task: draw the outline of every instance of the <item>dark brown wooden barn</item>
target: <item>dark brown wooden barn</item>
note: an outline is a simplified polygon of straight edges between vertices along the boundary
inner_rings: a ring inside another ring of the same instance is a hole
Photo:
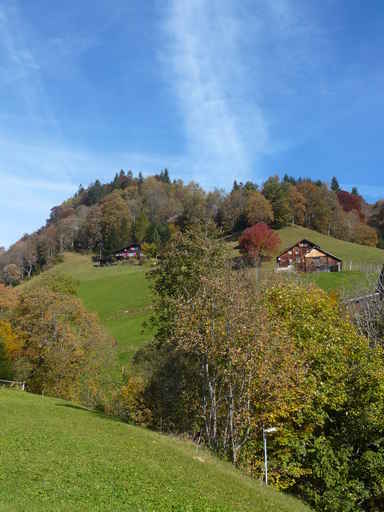
[[[294,245],[284,250],[277,258],[277,270],[294,270],[304,272],[312,272],[316,271],[331,272],[337,272],[342,270],[342,260],[330,253],[322,249],[316,244],[306,239],[304,239],[299,241]]]
[[[125,247],[121,249],[114,254],[114,256],[118,261],[121,260],[125,260],[136,257],[136,258],[140,258],[141,252],[141,248],[140,244],[132,244],[130,245]]]

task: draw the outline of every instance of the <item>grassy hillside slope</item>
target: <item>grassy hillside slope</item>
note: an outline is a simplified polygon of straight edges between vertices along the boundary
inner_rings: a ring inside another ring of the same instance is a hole
[[[271,512],[304,512],[310,509],[292,498],[265,488],[260,484],[242,475],[229,464],[222,462],[188,442],[171,438],[113,420],[60,400],[40,397],[22,392],[0,389],[0,415],[2,422],[0,437],[0,512],[81,511],[178,512],[240,512],[244,511]]]
[[[322,248],[335,255],[343,260],[343,271],[339,273],[314,273],[301,276],[304,280],[313,282],[321,288],[328,292],[337,290],[342,296],[353,296],[374,290],[376,286],[380,267],[384,264],[384,251],[380,249],[347,242],[330,237],[309,229],[298,226],[291,226],[279,230],[278,233],[282,241],[276,255],[281,253],[285,249],[293,245],[301,239],[306,238],[321,246]],[[270,265],[274,265],[274,260]]]
[[[53,272],[59,272],[68,274],[79,281],[79,295],[88,310],[98,313],[102,323],[118,342],[120,359],[121,363],[127,363],[137,348],[151,338],[151,333],[147,330],[143,332],[142,327],[143,321],[149,319],[151,303],[151,295],[148,282],[145,276],[147,268],[142,266],[120,265],[99,268],[92,265],[91,257],[67,252],[64,256],[64,262],[54,267]]]
[[[151,338],[151,332],[142,330],[143,321],[149,319],[151,304],[151,295],[148,282],[145,276],[146,267],[126,265],[99,268],[92,266],[91,257],[67,252],[64,263],[58,265],[52,270],[66,273],[80,281],[79,295],[88,309],[97,313],[100,317],[101,321],[118,342],[121,364],[128,363],[136,349]],[[276,254],[303,238],[309,239],[342,259],[345,268],[349,268],[349,263],[367,271],[363,272],[357,270],[338,273],[316,273],[303,277],[314,282],[326,291],[337,290],[346,295],[352,295],[373,289],[377,279],[377,270],[384,262],[384,250],[341,241],[299,226],[289,226],[278,231],[282,242]],[[274,266],[274,260],[263,266],[269,272]],[[236,244],[230,241],[231,246]]]
[[[275,257],[285,249],[293,245],[300,240],[306,238],[316,243],[329,252],[343,260],[344,271],[337,273],[315,273],[298,276],[305,281],[313,282],[326,291],[338,291],[342,295],[349,296],[374,290],[377,282],[379,270],[384,263],[384,250],[343,241],[300,226],[289,226],[277,231],[281,242],[272,259],[264,263],[262,267],[264,275],[268,275],[275,267]],[[239,242],[231,240],[230,245],[233,249],[232,256],[239,256],[239,251],[235,248]],[[350,269],[352,263],[352,272]]]
[[[294,244],[301,239],[306,238],[316,243],[329,252],[342,259],[345,267],[351,262],[356,265],[382,265],[384,262],[384,250],[352,243],[336,239],[309,229],[299,226],[290,226],[277,231],[282,241],[277,254],[282,252],[286,248]]]

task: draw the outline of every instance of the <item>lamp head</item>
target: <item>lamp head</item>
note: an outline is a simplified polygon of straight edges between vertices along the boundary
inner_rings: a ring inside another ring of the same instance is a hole
[[[277,428],[275,427],[271,427],[263,430],[265,431],[263,432],[268,433],[273,433],[277,431]]]

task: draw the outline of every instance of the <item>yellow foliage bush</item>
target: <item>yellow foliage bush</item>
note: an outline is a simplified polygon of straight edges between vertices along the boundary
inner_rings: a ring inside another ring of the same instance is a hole
[[[10,322],[4,320],[0,320],[0,337],[3,341],[6,351],[10,359],[13,360],[17,359],[17,358],[20,353],[23,346],[23,341],[21,337],[12,329]]]
[[[119,402],[119,414],[123,419],[128,420],[141,425],[147,425],[151,423],[152,417],[151,410],[147,408],[144,398],[144,394],[146,386],[145,380],[139,376],[130,376],[125,385],[123,385],[120,391]]]

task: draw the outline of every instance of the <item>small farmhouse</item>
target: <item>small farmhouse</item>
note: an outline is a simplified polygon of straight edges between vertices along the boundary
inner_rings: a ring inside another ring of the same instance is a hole
[[[299,241],[294,245],[284,250],[277,258],[277,270],[295,270],[303,272],[312,272],[316,271],[331,272],[337,272],[342,270],[342,260],[328,252],[322,249],[316,244],[306,239],[304,239]]]
[[[128,246],[121,249],[114,254],[114,257],[118,260],[125,260],[136,257],[139,258],[141,254],[141,246],[138,244],[132,244]]]

